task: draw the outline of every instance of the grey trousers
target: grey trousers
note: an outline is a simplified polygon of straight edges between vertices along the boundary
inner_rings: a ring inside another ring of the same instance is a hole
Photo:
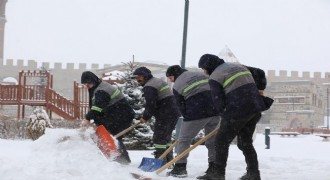
[[[205,130],[205,134],[207,134],[213,130],[217,127],[220,121],[220,116],[212,116],[214,117],[210,117],[202,119],[190,121],[183,121],[181,125],[179,137],[179,142],[177,146],[175,151],[178,155],[190,147],[192,139],[204,128]],[[205,143],[206,148],[207,146],[208,152],[208,162],[214,162],[215,160],[215,147],[214,145],[215,137],[210,137]],[[187,159],[189,155],[188,153],[187,155],[182,158],[175,163],[187,163]]]

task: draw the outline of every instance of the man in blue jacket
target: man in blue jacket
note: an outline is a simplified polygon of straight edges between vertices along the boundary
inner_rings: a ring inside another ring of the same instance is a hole
[[[212,131],[218,126],[220,119],[219,113],[215,109],[212,100],[210,89],[208,82],[208,77],[201,72],[192,72],[182,68],[178,65],[168,67],[166,75],[171,82],[174,82],[173,91],[177,104],[184,119],[182,123],[178,140],[180,140],[176,150],[178,154],[180,154],[190,147],[191,142],[195,136],[199,133],[200,130],[204,129],[206,135]],[[187,173],[186,168],[188,155],[187,155],[176,162],[173,170],[168,173],[169,176],[180,177],[186,177]],[[214,168],[215,154],[214,137],[212,137],[207,140],[205,144],[208,150],[208,157],[209,167],[206,172],[211,172]]]
[[[225,180],[225,171],[227,163],[229,147],[232,140],[237,136],[237,144],[239,149],[243,152],[247,166],[247,173],[240,178],[243,180],[261,180],[258,164],[257,154],[252,143],[252,137],[257,123],[261,116],[261,111],[267,110],[262,98],[259,94],[258,89],[251,73],[247,68],[239,64],[225,63],[223,60],[216,56],[211,54],[204,54],[199,61],[199,67],[203,69],[206,74],[210,75],[209,82],[212,94],[212,98],[215,106],[219,111],[222,119],[220,124],[220,128],[216,136],[215,145],[216,143],[216,153],[215,170],[197,179],[210,180]]]
[[[145,123],[147,121],[153,116],[155,117],[155,124],[154,128],[153,141],[155,149],[155,153],[154,154],[155,158],[159,158],[171,144],[172,133],[174,129],[178,119],[180,117],[180,113],[176,105],[174,97],[170,87],[166,82],[158,78],[154,77],[149,69],[145,67],[140,67],[135,70],[133,74],[140,85],[143,86],[143,93],[146,103],[142,118],[140,120],[141,123]],[[168,154],[165,160],[166,162],[170,161],[173,157],[173,151]]]

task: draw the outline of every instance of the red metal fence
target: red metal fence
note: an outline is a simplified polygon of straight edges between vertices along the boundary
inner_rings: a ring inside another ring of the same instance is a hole
[[[0,105],[18,105],[17,118],[24,118],[25,109],[25,105],[34,106],[45,106],[47,112],[51,113],[54,112],[65,119],[70,120],[83,119],[89,108],[88,105],[89,99],[88,93],[86,88],[74,82],[74,99],[72,100],[67,99],[52,89],[52,85],[48,82],[52,82],[52,77],[47,71],[44,75],[37,71],[31,72],[25,72],[21,71],[20,76],[19,85],[0,85]],[[26,85],[27,80],[26,75],[33,77],[39,76],[46,77],[48,81],[47,85]]]

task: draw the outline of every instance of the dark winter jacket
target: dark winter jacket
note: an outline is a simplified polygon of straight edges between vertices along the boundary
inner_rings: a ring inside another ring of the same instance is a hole
[[[213,69],[209,82],[212,94],[212,97],[216,107],[220,112],[222,116],[226,119],[237,119],[245,117],[265,110],[266,108],[261,96],[259,94],[258,89],[254,81],[253,77],[251,73],[247,68],[243,66],[238,64],[228,63],[221,62],[216,68],[210,67]],[[202,56],[199,63],[201,68],[203,68],[202,64],[212,64],[208,61],[214,60],[211,58],[206,58]]]
[[[251,72],[255,82],[258,89],[262,91],[266,89],[267,83],[265,72],[261,69],[253,67],[248,66],[244,66],[249,69],[250,73]],[[273,103],[274,100],[266,96],[262,96],[262,98],[264,102],[266,109],[266,110],[270,108]]]
[[[245,66],[251,73],[255,82],[257,86],[258,90],[265,90],[267,84],[266,75],[265,77],[265,72],[261,69],[253,67],[247,66]]]
[[[157,119],[167,119],[168,116],[171,119],[180,117],[180,113],[175,103],[175,100],[172,92],[168,84],[164,81],[158,78],[154,77],[152,77],[147,81],[143,87],[143,91],[146,102],[145,110],[143,114],[143,118],[148,121],[153,115]]]
[[[219,115],[214,106],[211,95],[210,87],[208,83],[208,77],[202,73],[198,72],[193,72],[187,71],[183,69],[182,71],[178,71],[173,73],[173,75],[176,79],[173,87],[173,92],[182,115],[184,117],[184,121],[198,120],[201,119]]]
[[[86,119],[89,120],[93,119],[97,125],[104,125],[110,133],[114,135],[120,132],[130,126],[134,117],[134,111],[129,105],[127,101],[123,95],[117,87],[110,84],[106,82],[100,80],[96,75],[92,73],[92,74],[87,71],[89,73],[83,72],[81,83],[92,83],[94,84],[93,88],[89,89],[89,95],[90,109],[86,115]]]

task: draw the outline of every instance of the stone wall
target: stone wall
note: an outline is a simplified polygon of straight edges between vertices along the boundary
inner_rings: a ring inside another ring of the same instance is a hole
[[[266,72],[268,84],[267,88],[265,91],[266,95],[271,97],[280,96],[304,96],[306,101],[306,105],[301,105],[295,104],[295,110],[312,110],[315,112],[309,114],[303,111],[297,114],[296,112],[287,112],[294,107],[292,104],[275,105],[269,110],[262,113],[264,114],[261,121],[259,131],[263,131],[263,127],[269,127],[277,131],[300,122],[304,127],[317,126],[322,124],[324,115],[324,111],[326,104],[326,88],[330,88],[330,86],[326,86],[325,83],[330,84],[330,72],[323,73],[319,72],[304,72],[280,70],[278,71],[270,70]],[[56,63],[52,64],[44,62],[39,65],[36,61],[32,60],[25,61],[23,60],[17,60],[17,62],[14,66],[14,60],[11,59],[4,61],[0,58],[0,81],[6,77],[13,77],[17,79],[20,71],[23,70],[39,70],[40,66],[50,71],[53,76],[53,88],[65,97],[69,99],[73,99],[73,85],[74,81],[80,82],[80,77],[82,72],[88,70],[93,72],[101,77],[104,72],[108,72],[114,70],[123,70],[125,69],[124,65],[120,65],[112,66],[108,64],[101,67],[97,64],[91,64],[89,69],[87,64],[83,63],[79,63],[77,67],[72,63],[68,63],[64,64],[60,63]],[[167,69],[168,65],[163,65],[139,62],[139,66],[147,66],[156,74],[160,76],[165,76],[164,71]],[[7,113],[14,114],[16,118],[16,109],[7,111]],[[199,68],[187,68],[193,71]],[[306,80],[310,83],[306,85]],[[27,65],[23,65],[26,61]],[[299,118],[299,122],[295,120]],[[25,113],[28,114],[29,110]]]
[[[14,60],[10,59],[4,61],[0,58],[0,70],[1,68],[0,77],[0,82],[6,77],[15,77],[18,81],[19,72],[23,70],[27,71],[28,70],[32,71],[36,70],[40,70],[40,67],[44,67],[45,69],[50,71],[53,76],[53,89],[60,93],[65,97],[72,99],[73,97],[73,89],[74,81],[80,82],[80,79],[82,72],[88,70],[93,72],[100,76],[102,75],[101,70],[110,66],[109,64],[103,65],[105,66],[101,68],[98,64],[91,64],[90,68],[87,68],[87,64],[83,63],[79,63],[77,68],[74,67],[74,63],[68,63],[64,64],[60,63],[54,63],[52,67],[50,63],[44,62],[38,67],[38,63],[34,60],[28,60],[26,65],[24,65],[25,60],[17,60],[17,62],[14,66]],[[63,66],[67,66],[64,68]]]

